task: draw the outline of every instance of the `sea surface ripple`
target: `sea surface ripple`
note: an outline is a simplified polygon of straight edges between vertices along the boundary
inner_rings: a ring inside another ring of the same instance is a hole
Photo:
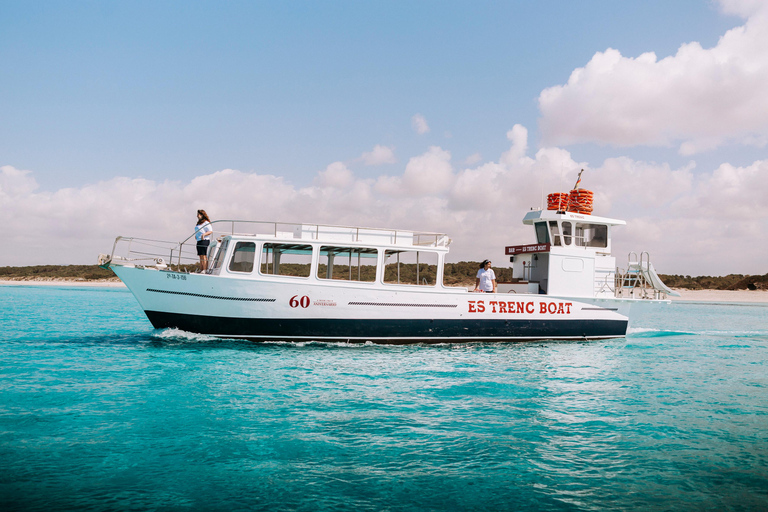
[[[0,510],[612,510],[768,510],[768,306],[753,304],[682,304],[638,306],[627,338],[593,342],[491,343],[400,346],[224,341],[174,330],[153,330],[130,293],[116,289],[0,286]]]

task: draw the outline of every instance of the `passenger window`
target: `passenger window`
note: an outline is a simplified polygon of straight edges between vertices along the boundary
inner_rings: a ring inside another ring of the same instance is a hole
[[[235,272],[241,272],[250,273],[253,269],[255,257],[255,243],[251,242],[237,242],[236,244],[230,261],[229,270]]]
[[[378,251],[372,248],[321,246],[317,274],[318,279],[329,279],[368,282],[374,282],[376,278]]]
[[[560,238],[558,225],[557,221],[549,221],[550,230],[554,246],[561,246],[561,242]]]
[[[572,235],[572,226],[571,222],[563,222],[562,225],[563,237],[563,241],[565,245],[571,245]]]
[[[384,276],[384,283],[391,284],[398,284],[435,286],[436,282],[438,257],[437,253],[424,251],[402,250],[387,250],[385,253]]]
[[[262,248],[260,270],[261,274],[271,275],[301,277],[308,278],[311,273],[312,245],[265,243]]]

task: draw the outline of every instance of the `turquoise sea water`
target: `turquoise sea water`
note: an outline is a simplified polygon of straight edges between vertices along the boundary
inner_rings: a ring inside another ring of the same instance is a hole
[[[153,330],[130,293],[120,289],[23,287],[0,287],[0,510],[754,510],[768,510],[768,307],[761,305],[674,304],[638,308],[628,337],[610,341],[422,346],[299,344],[221,341],[179,332]]]

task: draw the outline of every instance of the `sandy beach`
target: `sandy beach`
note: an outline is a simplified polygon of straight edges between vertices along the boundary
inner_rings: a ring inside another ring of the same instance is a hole
[[[713,302],[756,303],[768,303],[768,291],[758,290],[753,291],[747,290],[698,290],[674,289],[682,295],[678,297],[668,297],[674,301]],[[125,286],[121,281],[111,280],[101,280],[91,281],[41,279],[37,280],[0,280],[0,286],[61,286],[84,287],[105,287],[124,288]]]
[[[698,290],[674,289],[681,294],[681,297],[668,297],[674,301],[718,302],[757,303],[768,303],[768,291],[760,290]]]
[[[54,279],[36,279],[34,280],[0,280],[0,286],[60,286],[83,287],[104,287],[125,288],[125,284],[118,280],[76,280]]]

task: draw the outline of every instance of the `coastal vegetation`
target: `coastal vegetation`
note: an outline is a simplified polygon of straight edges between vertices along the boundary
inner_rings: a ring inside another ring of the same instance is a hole
[[[680,288],[692,290],[701,290],[705,289],[716,290],[768,290],[768,274],[762,275],[753,275],[731,274],[724,276],[701,276],[693,277],[689,275],[672,275],[660,274],[659,276],[666,285],[672,288]]]
[[[103,269],[96,265],[38,265],[40,266],[0,267],[0,280],[29,281],[119,281],[112,271]],[[753,275],[731,274],[724,276],[697,276],[660,274],[661,279],[672,288],[680,288],[692,290],[768,290],[768,275]],[[473,286],[479,262],[464,261],[456,263],[446,263],[444,281],[448,286]],[[400,264],[400,282],[416,282],[416,264]],[[419,269],[419,280],[427,279],[428,282],[434,282],[435,274],[434,266],[422,264]],[[513,281],[512,268],[493,267],[499,282]],[[340,275],[347,273],[349,268],[340,266],[336,269]],[[389,283],[396,278],[388,274],[387,279]],[[190,267],[181,271],[193,271]]]
[[[0,280],[27,281],[49,281],[54,280],[77,281],[84,281],[119,280],[112,271],[103,269],[97,265],[40,265],[38,266],[8,267],[0,267]]]

